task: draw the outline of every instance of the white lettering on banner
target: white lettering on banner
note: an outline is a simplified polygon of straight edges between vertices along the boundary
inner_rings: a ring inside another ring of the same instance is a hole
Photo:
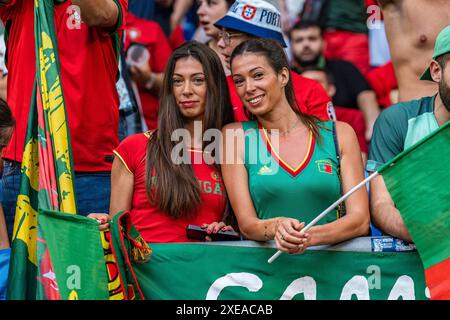
[[[206,300],[217,300],[223,289],[227,287],[245,287],[251,292],[257,292],[262,288],[263,284],[262,280],[256,275],[244,272],[242,273],[231,273],[219,278],[212,284],[207,293]],[[283,293],[279,300],[291,300],[300,293],[304,293],[304,300],[317,300],[317,285],[315,279],[309,276],[305,276],[292,281]],[[367,279],[363,276],[353,276],[344,286],[341,293],[340,300],[351,300],[354,294],[358,300],[370,300],[369,283]],[[389,294],[388,300],[398,300],[400,297],[404,300],[415,300],[414,280],[410,277],[406,275],[402,275],[397,280]],[[374,275],[370,277],[376,276],[378,266],[369,266],[367,270],[374,270]],[[429,299],[429,291],[426,287],[425,294]]]
[[[415,300],[414,282],[412,278],[408,276],[404,275],[398,278],[389,295],[388,300],[398,300],[401,296],[403,300]]]
[[[80,267],[75,265],[67,266],[66,273],[71,275],[66,279],[66,285],[69,290],[80,290],[81,288],[81,271]]]
[[[358,300],[370,300],[369,287],[368,282],[366,278],[362,276],[354,276],[351,280],[347,282],[342,291],[341,295],[340,300],[351,300],[352,296],[355,294]]]
[[[243,287],[247,288],[250,292],[257,292],[262,288],[263,284],[262,280],[257,276],[253,274],[244,272],[242,273],[231,273],[217,279],[211,286],[208,291],[206,296],[206,300],[216,300],[224,288],[229,287],[236,286]]]
[[[288,286],[283,294],[279,300],[292,300],[297,294],[304,293],[304,300],[317,300],[317,294],[316,281],[311,277],[307,276],[295,280]]]

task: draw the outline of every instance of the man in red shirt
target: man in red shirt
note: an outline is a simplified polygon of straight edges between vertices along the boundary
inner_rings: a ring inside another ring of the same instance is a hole
[[[74,165],[76,194],[79,213],[85,215],[91,212],[107,212],[109,207],[110,173],[113,156],[113,149],[118,145],[118,116],[119,102],[116,86],[116,78],[118,70],[117,54],[120,42],[120,31],[127,13],[128,0],[55,0],[54,18],[59,58],[61,67],[60,74],[66,105]],[[6,28],[7,35],[8,102],[16,119],[16,126],[10,143],[4,152],[5,166],[3,179],[4,191],[4,205],[9,235],[11,236],[16,201],[20,178],[20,163],[22,159],[30,105],[36,74],[34,27],[34,2],[29,0],[0,0],[0,17]]]
[[[236,1],[230,8],[227,14],[221,19],[215,23],[215,26],[222,30],[218,44],[222,54],[229,68],[229,63],[231,54],[238,45],[252,37],[266,38],[270,38],[278,41],[283,47],[287,47],[282,35],[281,24],[281,16],[279,10],[269,2],[261,0],[255,0],[251,1]],[[334,108],[326,92],[318,82],[303,77],[292,71],[291,73],[295,94],[300,108],[303,113],[315,116],[323,120],[334,119]],[[235,121],[247,121],[243,105],[238,96],[231,76],[227,76],[227,80],[229,85],[230,94],[235,116]]]
[[[131,76],[136,81],[139,86],[139,94],[143,113],[148,129],[157,129],[157,120],[159,105],[159,93],[163,80],[165,66],[172,52],[172,49],[161,27],[155,22],[139,18],[129,13],[127,17],[125,44],[125,49],[128,50],[132,45],[136,44],[143,45],[148,51],[150,57],[148,63],[138,66],[134,66],[130,68]]]

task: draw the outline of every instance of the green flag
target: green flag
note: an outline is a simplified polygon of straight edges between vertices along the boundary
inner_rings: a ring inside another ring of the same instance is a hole
[[[378,171],[382,175],[393,200],[401,215],[416,245],[424,266],[427,284],[431,294],[431,299],[450,299],[450,169],[447,163],[450,159],[450,121],[437,130],[381,167]]]
[[[45,211],[39,211],[39,226],[42,236],[39,241],[45,241],[52,263],[57,286],[61,300],[109,299],[107,268],[105,268],[104,254],[101,236],[98,229],[98,221],[77,215],[64,214],[59,212]]]
[[[73,168],[65,104],[61,84],[55,32],[54,27],[54,5],[53,0],[34,0],[36,55],[36,83],[31,102],[29,117],[21,170],[21,177],[19,194],[17,200],[7,295],[8,299],[34,299],[38,298],[59,299],[59,294],[56,288],[54,274],[45,241],[38,241],[40,237],[37,223],[39,209],[56,210],[76,214],[76,205],[73,178]]]

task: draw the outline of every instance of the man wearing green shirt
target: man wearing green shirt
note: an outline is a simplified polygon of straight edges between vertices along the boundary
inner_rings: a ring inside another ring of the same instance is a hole
[[[420,80],[430,80],[438,84],[439,90],[435,96],[399,103],[383,111],[375,123],[367,167],[367,171],[375,171],[378,166],[388,161],[450,120],[450,24],[437,36],[432,63],[422,76]],[[371,213],[372,223],[386,233],[411,242],[411,237],[385,186],[382,176],[378,176],[371,181]]]

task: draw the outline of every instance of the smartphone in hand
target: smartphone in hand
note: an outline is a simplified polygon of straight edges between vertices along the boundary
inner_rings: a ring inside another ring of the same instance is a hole
[[[238,241],[242,239],[240,233],[233,231],[224,231],[220,230],[216,233],[207,234],[207,227],[203,228],[199,226],[193,225],[188,225],[186,228],[186,233],[188,238],[194,240],[205,241],[206,236],[210,237],[212,241]]]

